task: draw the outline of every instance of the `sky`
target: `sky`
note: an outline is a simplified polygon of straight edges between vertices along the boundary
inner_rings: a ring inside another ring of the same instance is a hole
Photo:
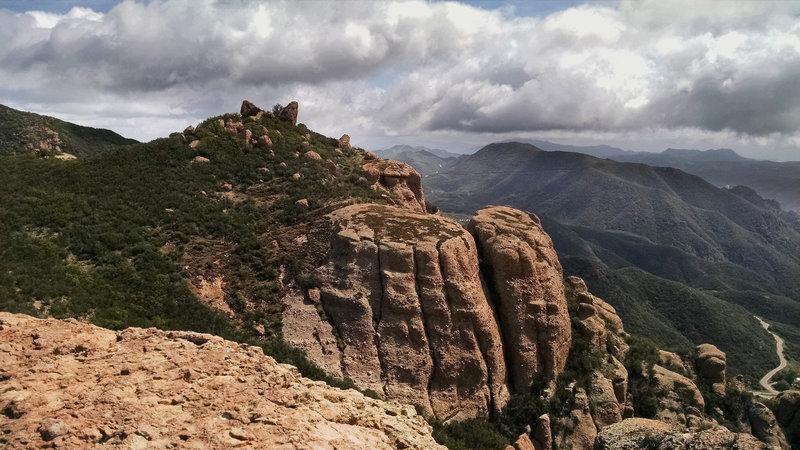
[[[0,103],[19,109],[50,115],[83,125],[110,129],[144,142],[196,124],[208,117],[237,111],[244,98],[266,109],[295,100],[300,104],[299,120],[317,132],[336,137],[348,133],[354,145],[373,150],[397,144],[421,145],[459,152],[472,151],[488,143],[512,138],[533,138],[574,145],[606,144],[637,151],[659,151],[669,148],[731,148],[750,158],[800,161],[800,2],[771,0],[747,1],[551,1],[391,2],[387,1],[109,0],[0,0]]]

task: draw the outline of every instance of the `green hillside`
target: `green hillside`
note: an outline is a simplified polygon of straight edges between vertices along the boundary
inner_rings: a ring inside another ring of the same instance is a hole
[[[24,154],[0,156],[0,211],[0,310],[61,318],[74,316],[114,330],[131,326],[194,330],[261,345],[277,359],[298,365],[307,376],[324,377],[297,354],[280,341],[280,274],[302,282],[324,250],[310,256],[293,253],[292,242],[320,217],[347,202],[382,201],[359,177],[364,151],[359,149],[337,150],[334,140],[266,114],[256,119],[229,114],[205,120],[193,133],[173,135],[144,144],[112,147],[69,161]],[[224,280],[223,311],[200,300],[193,280]],[[269,136],[271,146],[257,146],[243,139],[247,130],[254,136]],[[242,122],[238,134],[222,126]],[[322,161],[302,156],[311,150],[322,156]],[[308,209],[295,202],[306,198]]]
[[[0,156],[6,156],[18,154],[31,154],[43,157],[50,157],[67,154],[77,157],[82,157],[115,146],[133,144],[138,141],[122,137],[113,131],[80,126],[51,117],[20,111],[0,105]]]

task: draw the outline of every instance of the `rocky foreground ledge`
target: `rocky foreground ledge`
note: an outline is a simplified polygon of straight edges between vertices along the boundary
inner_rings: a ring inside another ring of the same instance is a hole
[[[320,449],[440,449],[431,435],[431,427],[410,407],[368,398],[353,390],[344,391],[301,377],[294,367],[277,363],[256,347],[242,345],[207,334],[132,328],[116,332],[72,320],[40,319],[0,312],[0,448],[112,448],[135,449],[155,448]]]

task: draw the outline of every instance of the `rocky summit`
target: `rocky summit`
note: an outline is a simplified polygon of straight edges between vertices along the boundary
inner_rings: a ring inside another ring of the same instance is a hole
[[[353,390],[344,391],[301,377],[293,367],[277,363],[256,347],[241,345],[206,334],[133,328],[115,332],[72,320],[44,320],[0,312],[0,411],[0,443],[3,448],[53,448],[74,449],[97,448],[143,449],[157,448],[324,449],[443,449],[431,438],[431,427],[411,407],[370,399]]]

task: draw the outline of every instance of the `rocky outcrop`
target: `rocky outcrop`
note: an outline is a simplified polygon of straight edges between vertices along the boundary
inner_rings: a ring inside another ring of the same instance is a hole
[[[639,418],[631,418],[605,428],[601,430],[594,445],[595,450],[630,450],[653,449],[665,450],[680,449],[733,449],[737,450],[766,449],[767,446],[750,435],[741,433],[735,433],[722,426],[717,425],[707,429],[702,428],[683,430],[679,427],[655,420]]]
[[[753,435],[766,444],[771,448],[778,448],[784,450],[789,450],[789,446],[785,437],[777,422],[776,418],[772,411],[763,404],[759,402],[753,402],[747,410],[747,415]]]
[[[714,391],[720,395],[725,395],[726,354],[711,344],[702,344],[696,347],[697,355],[695,363],[700,376],[709,384]]]
[[[291,122],[293,125],[297,125],[297,118],[299,109],[299,105],[296,101],[292,101],[287,105],[283,108],[278,116],[279,119]]]
[[[687,424],[687,414],[700,415],[705,405],[705,401],[695,383],[690,379],[656,364],[653,368],[653,374],[650,381],[659,394],[657,398],[658,408],[657,419],[674,424]]]
[[[397,206],[404,207],[412,211],[422,213],[426,211],[424,194],[422,189],[420,174],[410,166],[400,162],[380,159],[366,162],[362,167],[362,175],[368,182],[376,188],[385,190]]]
[[[244,118],[255,116],[259,114],[264,112],[254,104],[247,100],[243,100],[240,110],[240,115]]]
[[[568,415],[562,422],[561,433],[556,437],[556,442],[560,444],[558,448],[571,448],[577,450],[587,450],[592,449],[597,435],[597,428],[591,414],[589,398],[583,389],[577,388],[574,393],[572,409]]]
[[[482,286],[474,240],[458,223],[440,216],[417,213],[395,207],[367,204],[347,206],[329,215],[334,228],[328,263],[317,269],[321,303],[342,342],[341,372],[364,388],[371,389],[383,396],[415,404],[428,416],[443,421],[487,416],[503,407],[509,398],[502,340],[496,318]]]
[[[611,381],[598,371],[595,371],[592,375],[589,396],[592,413],[597,429],[601,429],[607,426],[621,421],[623,412],[616,395],[614,391],[614,387]]]
[[[578,320],[577,329],[588,341],[593,351],[603,353],[610,349],[613,355],[620,360],[624,360],[628,350],[628,346],[624,339],[627,335],[624,331],[622,321],[617,314],[615,309],[608,303],[590,293],[582,279],[575,276],[568,276],[565,281],[566,293],[578,302],[576,314]]]
[[[788,442],[795,448],[800,448],[800,392],[796,391],[783,391],[776,398],[778,405],[776,412],[776,418],[779,424],[783,429]]]
[[[0,313],[0,371],[3,381],[0,391],[0,426],[3,448],[59,448],[70,449],[99,448],[263,448],[444,449],[431,438],[431,428],[411,407],[370,399],[353,390],[344,391],[301,377],[293,367],[277,363],[256,347],[241,345],[206,334],[131,328],[116,333],[72,320],[40,320],[28,316]]]
[[[337,148],[348,150],[351,149],[350,138],[350,136],[346,134],[343,134],[340,139],[336,140],[336,144]]]
[[[306,296],[295,286],[291,286],[281,300],[283,306],[282,319],[283,339],[289,345],[300,350],[328,374],[341,379],[343,375],[341,368],[341,352],[338,347],[331,325],[326,321],[320,319],[317,309],[320,300],[318,291]]]
[[[517,392],[525,392],[536,381],[553,383],[564,368],[571,343],[571,329],[563,283],[562,269],[549,236],[545,233],[538,218],[508,207],[489,207],[478,212],[467,226],[477,242],[495,307],[498,313],[504,340],[507,344],[510,383]]]

